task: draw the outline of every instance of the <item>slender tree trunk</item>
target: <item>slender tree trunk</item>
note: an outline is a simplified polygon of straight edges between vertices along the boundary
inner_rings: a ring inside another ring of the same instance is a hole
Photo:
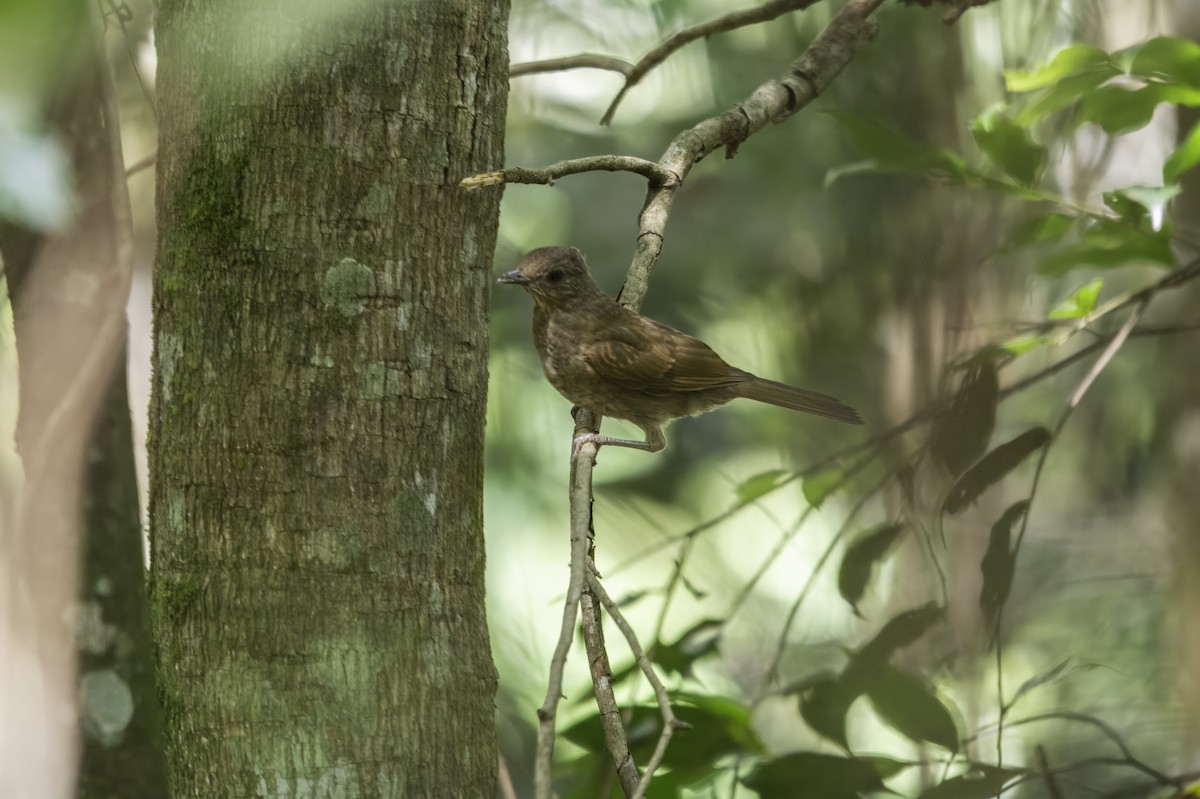
[[[160,0],[158,8],[160,127],[154,374],[150,447],[153,602],[167,728],[170,777],[174,796],[491,797],[495,792],[494,672],[486,629],[481,501],[490,266],[498,219],[497,193],[464,194],[455,183],[466,174],[500,167],[507,86],[506,1],[408,0],[347,4],[331,17],[324,5],[270,0],[220,4],[198,0]]]
[[[69,149],[75,188],[75,214],[68,228],[52,234],[7,224],[0,232],[13,301],[21,403],[16,439],[26,475],[16,515],[7,520],[14,528],[0,535],[0,560],[12,573],[0,576],[0,622],[16,640],[0,642],[9,675],[0,682],[20,695],[0,699],[0,714],[21,739],[0,741],[0,796],[65,796],[72,792],[78,743],[69,712],[78,696],[82,736],[79,797],[165,796],[165,776],[154,679],[131,424],[125,386],[126,303],[130,281],[129,212],[111,76],[105,59],[99,18],[80,6],[64,17],[58,46],[63,68],[47,116]]]

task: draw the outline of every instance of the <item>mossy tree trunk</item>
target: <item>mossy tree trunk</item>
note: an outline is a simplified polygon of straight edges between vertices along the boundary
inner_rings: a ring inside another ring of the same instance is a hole
[[[173,796],[489,797],[495,794],[494,672],[486,629],[481,501],[490,266],[498,219],[498,194],[460,192],[458,178],[500,166],[507,85],[507,2],[479,0],[395,0],[341,4],[159,0],[156,20],[160,122],[154,373],[151,428],[152,593]]]

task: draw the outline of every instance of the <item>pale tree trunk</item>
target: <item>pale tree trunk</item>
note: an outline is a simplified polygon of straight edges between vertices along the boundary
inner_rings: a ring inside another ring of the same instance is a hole
[[[154,376],[150,437],[152,592],[173,796],[488,797],[495,795],[495,676],[486,629],[481,501],[490,266],[498,219],[498,194],[460,192],[458,178],[501,166],[507,83],[507,3],[478,0],[401,0],[331,4],[160,0],[156,20],[160,122]]]
[[[49,233],[9,224],[0,226],[0,247],[14,307],[14,329],[19,360],[20,413],[15,438],[25,475],[17,502],[8,508],[0,485],[0,778],[2,797],[136,797],[165,795],[165,782],[152,660],[132,434],[125,384],[126,302],[130,283],[129,212],[111,76],[105,60],[99,16],[82,5],[61,20],[60,39],[45,44],[60,56],[54,93],[48,98],[47,119],[71,156],[75,212],[66,228]],[[77,795],[74,771],[78,755],[83,754]]]

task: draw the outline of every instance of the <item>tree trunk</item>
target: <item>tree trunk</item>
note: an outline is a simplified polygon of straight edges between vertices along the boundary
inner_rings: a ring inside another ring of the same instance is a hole
[[[80,6],[65,12],[55,46],[61,60],[47,114],[57,136],[69,147],[77,211],[66,229],[51,233],[9,224],[0,226],[0,237],[14,308],[14,330],[19,358],[20,418],[15,436],[26,476],[15,515],[0,521],[0,625],[0,646],[5,662],[0,671],[0,717],[21,737],[10,741],[0,732],[0,795],[53,797],[73,794],[76,756],[82,753],[78,796],[112,798],[166,795],[152,655],[132,433],[125,382],[126,303],[130,284],[129,213],[111,75],[105,59],[99,18]],[[73,726],[76,696],[83,735],[81,747]]]
[[[506,1],[429,0],[297,5],[281,0],[219,5],[199,0],[160,0],[156,23],[160,117],[154,377],[150,435],[152,594],[174,796],[488,797],[495,795],[495,676],[486,629],[481,501],[490,267],[498,220],[498,193],[465,194],[455,184],[467,174],[501,167],[507,86]]]

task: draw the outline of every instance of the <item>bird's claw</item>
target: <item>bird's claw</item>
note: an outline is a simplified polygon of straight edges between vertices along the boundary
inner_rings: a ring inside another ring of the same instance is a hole
[[[573,441],[571,459],[573,461],[577,459],[580,453],[581,447],[586,443],[595,443],[599,448],[599,436],[594,433],[587,433],[575,437]]]

